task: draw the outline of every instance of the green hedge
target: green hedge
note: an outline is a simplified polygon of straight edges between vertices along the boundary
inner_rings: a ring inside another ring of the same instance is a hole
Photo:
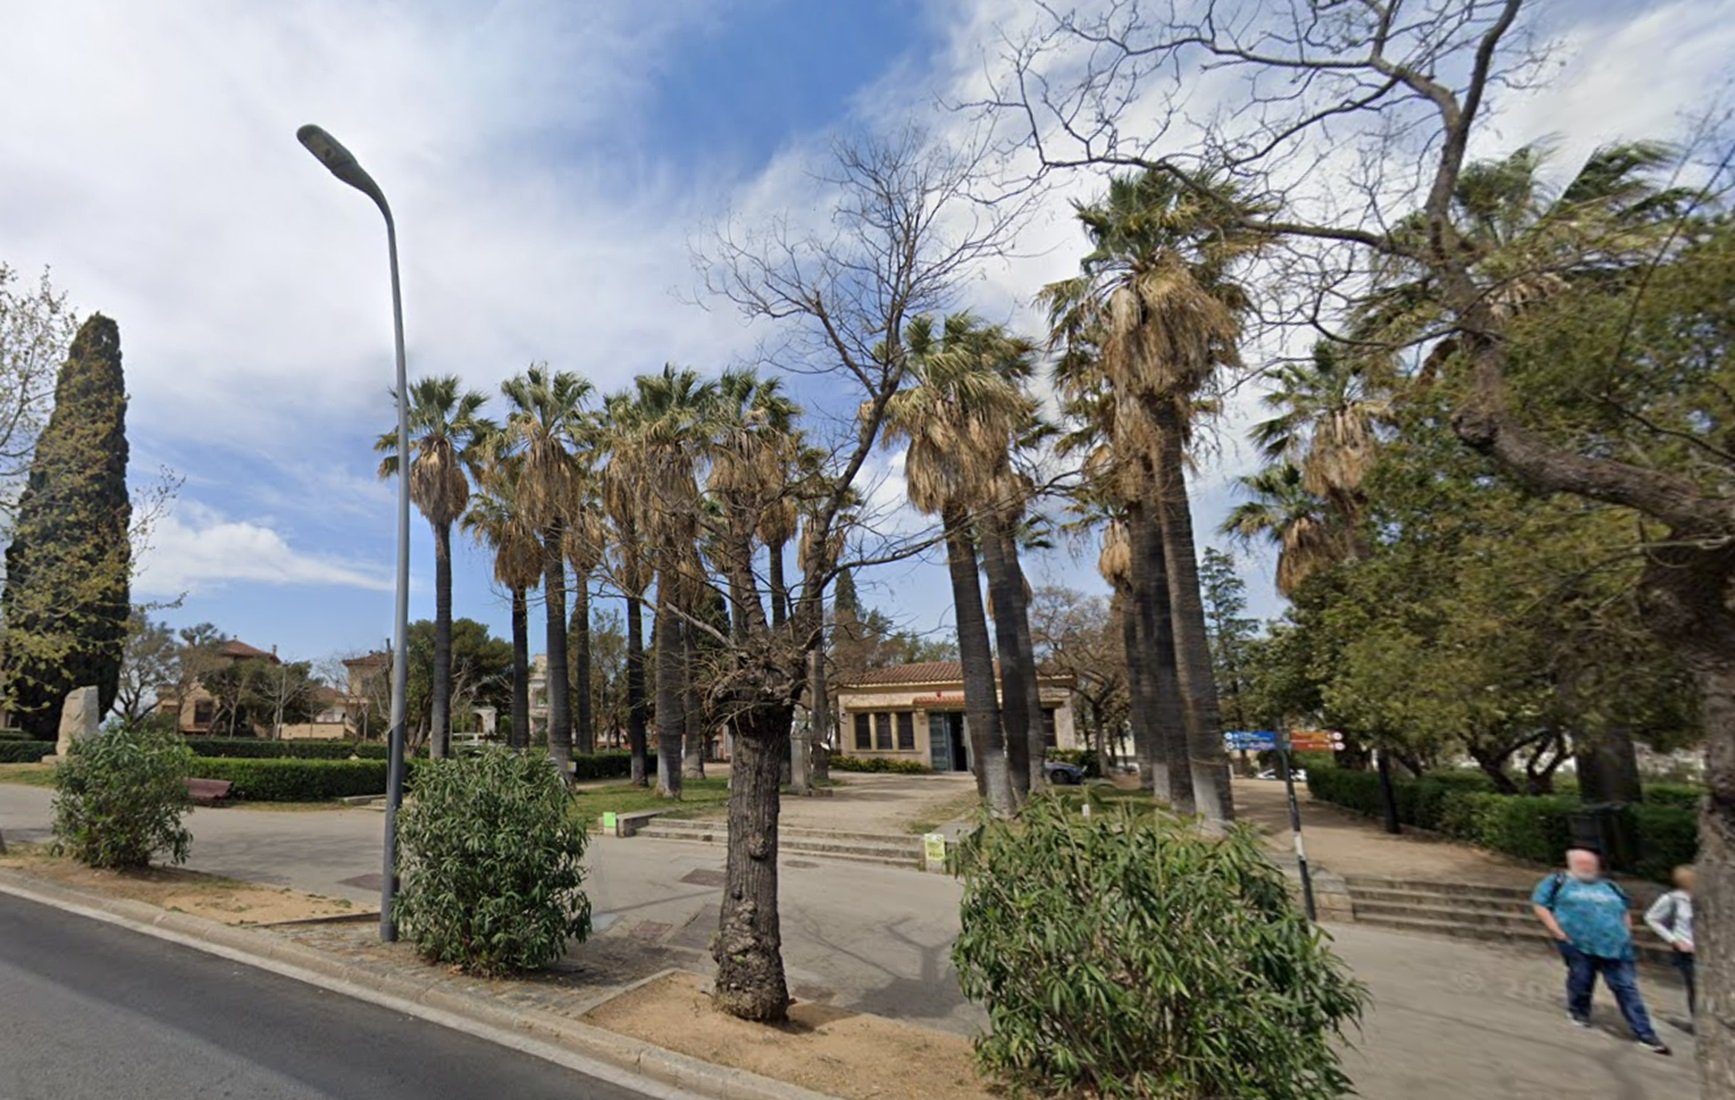
[[[575,779],[580,781],[622,778],[629,778],[631,773],[631,753],[626,751],[609,750],[588,754],[575,754],[573,761]],[[654,752],[647,752],[647,775],[654,776],[656,771],[658,755]]]
[[[29,740],[31,736],[24,731],[14,728],[0,728],[0,741],[12,741]]]
[[[1704,788],[1693,784],[1658,782],[1648,782],[1643,785],[1643,800],[1646,804],[1678,807],[1697,810],[1705,793]]]
[[[353,757],[383,760],[388,757],[388,745],[376,742],[353,742],[345,740],[298,740],[284,741],[245,737],[188,737],[185,742],[199,756],[239,759],[280,758],[341,760]]]
[[[833,756],[830,761],[831,771],[877,773],[916,774],[931,774],[932,769],[919,761],[878,757],[862,758],[843,756]]]
[[[1572,796],[1513,796],[1494,793],[1487,777],[1467,771],[1427,775],[1419,779],[1395,779],[1393,785],[1399,820],[1405,824],[1438,832],[1493,850],[1538,863],[1556,863],[1570,840],[1570,817],[1582,804]],[[1664,797],[1627,807],[1638,841],[1638,858],[1633,866],[1616,868],[1665,882],[1672,866],[1692,861],[1697,848],[1697,809],[1674,802],[1680,793],[1696,789],[1658,783],[1649,788],[1647,798],[1661,789]],[[1373,818],[1383,813],[1377,774],[1330,767],[1309,770],[1308,787],[1312,796]]]
[[[233,797],[252,801],[320,801],[351,796],[385,794],[388,762],[381,760],[328,760],[201,758],[194,765],[194,777],[231,781]]]
[[[28,740],[0,740],[0,763],[37,763],[45,756],[54,752],[56,746],[55,742]]]

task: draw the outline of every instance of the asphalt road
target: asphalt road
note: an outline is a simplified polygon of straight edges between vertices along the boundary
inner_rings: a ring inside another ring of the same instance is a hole
[[[366,1100],[560,1097],[564,1100],[644,1100],[644,1094],[593,1079],[540,1059],[295,981],[91,920],[0,894],[0,1096],[10,1100],[82,1100],[94,1097],[125,1097],[135,1100],[233,1097],[254,1100]]]

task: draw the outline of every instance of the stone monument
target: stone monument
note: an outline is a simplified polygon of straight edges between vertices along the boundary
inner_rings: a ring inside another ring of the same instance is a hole
[[[100,709],[98,689],[95,685],[76,688],[66,696],[60,720],[55,757],[65,759],[73,742],[98,735],[99,727]]]

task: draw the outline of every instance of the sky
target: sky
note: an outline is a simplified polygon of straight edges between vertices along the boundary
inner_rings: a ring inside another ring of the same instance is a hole
[[[350,147],[387,191],[399,225],[410,374],[452,373],[487,394],[534,360],[585,375],[604,393],[670,361],[714,372],[748,357],[767,333],[697,294],[689,247],[731,210],[811,212],[812,178],[835,134],[919,123],[942,135],[966,122],[940,104],[978,81],[997,31],[1014,32],[1034,16],[1023,0],[598,0],[198,2],[0,2],[0,260],[30,277],[45,266],[79,312],[101,311],[119,322],[128,381],[132,481],[145,486],[166,469],[184,482],[143,558],[133,594],[175,625],[207,621],[255,645],[312,660],[374,648],[390,633],[394,492],[376,478],[372,439],[391,425],[391,331],[382,224],[371,204],[327,175],[294,140],[297,125],[317,121]],[[1679,133],[1684,113],[1703,108],[1735,53],[1735,0],[1628,3],[1555,0],[1540,7],[1560,63],[1543,89],[1510,100],[1493,133],[1511,145],[1552,135],[1563,171],[1603,140]],[[1033,326],[1032,292],[1075,271],[1081,243],[1066,203],[1097,184],[1080,176],[1053,194],[1021,238],[1018,257],[977,273],[969,303],[991,319]],[[920,633],[950,629],[950,598],[942,562],[918,559],[858,575],[864,599]],[[1259,390],[1242,389],[1193,478],[1196,526],[1210,533],[1235,501],[1234,478],[1255,465],[1243,439]],[[506,633],[507,609],[484,552],[460,540],[455,561],[455,610]],[[1033,581],[1100,592],[1092,548],[1063,544],[1026,565]],[[431,537],[414,519],[412,617],[433,615]],[[1241,555],[1254,613],[1277,614],[1268,553]],[[900,455],[876,455],[868,490],[895,501]]]

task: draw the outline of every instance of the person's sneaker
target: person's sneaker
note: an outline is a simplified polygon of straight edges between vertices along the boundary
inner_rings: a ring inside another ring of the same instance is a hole
[[[1638,1044],[1651,1053],[1664,1056],[1670,1056],[1673,1052],[1659,1038],[1651,1037],[1637,1040]]]
[[[1579,1027],[1589,1029],[1592,1025],[1590,1019],[1586,1016],[1582,1016],[1569,1012],[1568,1019],[1575,1025]]]

